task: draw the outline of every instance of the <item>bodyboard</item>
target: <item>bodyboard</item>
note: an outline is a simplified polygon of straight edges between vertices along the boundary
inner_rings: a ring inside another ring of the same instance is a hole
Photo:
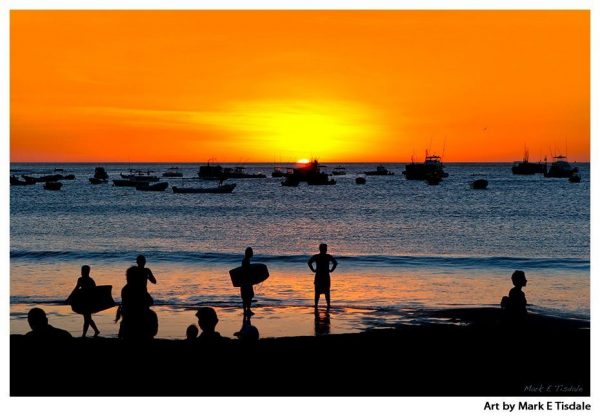
[[[96,313],[116,306],[111,293],[112,289],[112,285],[105,285],[81,290],[72,297],[70,304],[73,312],[80,314],[92,313]]]
[[[248,270],[246,270],[242,267],[238,267],[229,271],[232,283],[234,287],[239,287],[243,284],[248,284],[255,285],[261,283],[266,280],[269,276],[268,268],[265,264],[253,263],[248,266]]]

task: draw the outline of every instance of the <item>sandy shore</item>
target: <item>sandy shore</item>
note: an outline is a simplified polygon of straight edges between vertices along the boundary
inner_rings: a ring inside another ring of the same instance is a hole
[[[98,395],[203,396],[254,395],[317,396],[321,395],[368,396],[584,396],[590,395],[590,335],[588,322],[530,314],[527,328],[518,331],[500,326],[498,308],[477,308],[430,311],[441,322],[422,325],[400,325],[395,329],[369,331],[357,334],[330,335],[317,337],[287,337],[262,339],[253,345],[245,345],[236,340],[226,340],[215,345],[193,342],[158,339],[146,344],[126,344],[116,339],[74,339],[66,344],[52,346],[36,343],[22,335],[11,335],[10,387],[12,396],[93,396]],[[464,325],[447,324],[456,320]]]

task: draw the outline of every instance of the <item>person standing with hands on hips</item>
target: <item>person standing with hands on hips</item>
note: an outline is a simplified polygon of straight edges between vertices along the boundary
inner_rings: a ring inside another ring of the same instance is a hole
[[[321,293],[324,294],[327,302],[327,309],[330,309],[330,275],[336,268],[338,264],[334,257],[327,253],[327,244],[323,243],[319,245],[319,254],[314,255],[309,259],[308,264],[311,271],[315,273],[314,285],[315,287],[315,309],[317,309]],[[333,266],[330,268],[330,263]]]

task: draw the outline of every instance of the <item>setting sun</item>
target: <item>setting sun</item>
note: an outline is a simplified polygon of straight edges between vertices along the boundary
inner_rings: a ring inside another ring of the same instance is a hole
[[[214,159],[220,162],[293,161],[306,156],[325,161],[407,161],[445,143],[445,161],[509,161],[520,159],[526,145],[532,159],[538,160],[565,146],[564,137],[568,137],[569,158],[580,161],[589,160],[589,30],[589,11],[91,11],[18,11],[11,11],[10,39],[11,161],[168,161],[195,162]]]

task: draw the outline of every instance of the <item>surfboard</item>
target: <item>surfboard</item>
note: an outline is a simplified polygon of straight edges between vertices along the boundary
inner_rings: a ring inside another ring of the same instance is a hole
[[[248,272],[242,267],[235,268],[229,271],[232,283],[234,287],[240,287],[242,283],[255,285],[260,283],[266,280],[269,276],[268,267],[264,264],[254,263],[249,265]]]
[[[80,314],[91,313],[96,313],[116,306],[111,293],[112,289],[112,285],[106,285],[104,286],[98,286],[80,291],[73,296],[70,303],[73,312]]]

